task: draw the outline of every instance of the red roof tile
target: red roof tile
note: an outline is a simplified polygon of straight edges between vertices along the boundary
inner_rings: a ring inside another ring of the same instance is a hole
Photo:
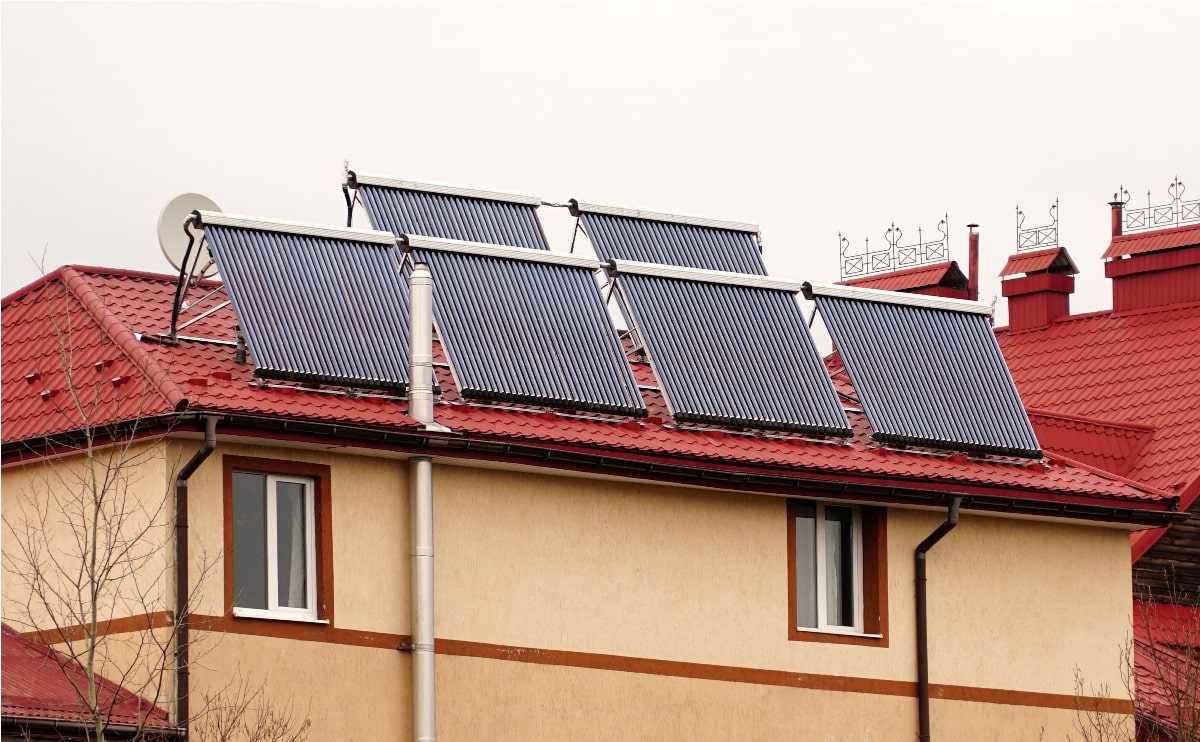
[[[3,628],[2,640],[2,716],[62,721],[66,720],[81,721],[90,717],[81,698],[87,693],[87,679],[82,667],[51,648],[27,638],[6,624]],[[107,722],[118,724],[139,724],[158,729],[171,729],[171,724],[167,711],[97,675],[97,695],[100,705],[108,708]]]
[[[903,291],[919,288],[927,288],[941,285],[966,286],[966,279],[954,261],[943,262],[909,269],[864,277],[840,282],[840,285],[882,290]]]
[[[1153,436],[1154,429],[1148,426],[1112,423],[1030,409],[1029,416],[1039,442],[1045,448],[1106,471],[1124,476],[1136,461],[1137,457]]]
[[[458,437],[517,442],[624,459],[655,458],[705,468],[911,487],[992,493],[1002,488],[1005,497],[1056,502],[1098,503],[1120,501],[1131,507],[1166,510],[1161,492],[1133,487],[1118,477],[1097,473],[1057,456],[1043,461],[1016,461],[894,450],[874,443],[864,414],[849,412],[855,436],[848,441],[826,442],[777,435],[673,426],[651,366],[634,361],[633,367],[650,415],[644,419],[588,417],[537,409],[466,403],[458,397],[448,366],[436,367],[444,392],[436,409],[437,421],[450,426]],[[320,390],[293,384],[263,384],[252,375],[253,365],[236,363],[233,346],[185,339],[173,346],[145,340],[167,330],[174,287],[173,277],[79,267],[74,270],[103,301],[101,309],[133,335],[144,337],[137,347],[181,391],[189,411],[223,412],[271,418],[334,422],[379,430],[414,427],[404,399],[357,395],[341,390]],[[79,300],[57,279],[4,300],[3,440],[10,443],[66,429],[62,422],[52,424],[54,408],[38,393],[46,384],[27,383],[22,376],[30,366],[53,372],[53,325],[47,330],[46,307],[87,317]],[[232,339],[235,316],[219,295],[189,311],[190,316],[216,309],[187,333],[223,342]],[[94,320],[86,332],[92,355],[134,370],[136,363],[112,331],[106,332]],[[843,373],[833,379],[847,399],[854,400],[853,390]],[[168,398],[155,389],[159,410],[171,409]],[[49,296],[58,297],[59,304],[42,306]],[[62,378],[51,385],[61,397]]]
[[[1134,255],[1196,245],[1200,245],[1200,223],[1168,229],[1142,232],[1114,237],[1102,258],[1107,259],[1120,257],[1126,255]]]
[[[1200,657],[1195,651],[1200,645],[1200,608],[1134,601],[1134,652],[1135,712],[1139,716],[1171,731],[1179,728],[1179,713],[1190,714],[1186,726],[1192,728],[1200,723]]]
[[[1045,327],[1015,333],[1001,327],[996,334],[1024,402],[1030,409],[1153,429],[1132,462],[1124,466],[1126,477],[1181,495],[1200,477],[1200,303],[1126,313],[1100,312],[1060,319]],[[1120,444],[1103,455],[1115,459],[1122,450]],[[1081,440],[1069,446],[1091,447],[1097,444]]]
[[[999,274],[1002,278],[1048,270],[1054,267],[1073,275],[1079,272],[1065,248],[1059,247],[1016,254],[1009,257],[1007,263]]]

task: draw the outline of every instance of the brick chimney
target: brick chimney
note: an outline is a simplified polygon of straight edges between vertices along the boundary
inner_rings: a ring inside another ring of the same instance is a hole
[[[1009,328],[1016,331],[1045,327],[1058,318],[1070,315],[1070,295],[1074,292],[1075,281],[1074,277],[1079,271],[1064,247],[1056,247],[1042,250],[1020,253],[1011,256],[1000,274],[1002,295],[1008,299]]]
[[[1123,312],[1200,301],[1200,223],[1129,234],[1122,234],[1123,202],[1115,201],[1110,203],[1112,211],[1112,241],[1103,256],[1105,260],[1105,275],[1112,280],[1114,312]]]

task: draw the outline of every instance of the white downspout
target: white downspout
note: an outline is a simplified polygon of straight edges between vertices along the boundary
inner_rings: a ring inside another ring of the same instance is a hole
[[[416,742],[431,742],[435,740],[434,574],[432,460],[427,455],[410,459],[411,525],[412,529],[411,578],[413,737]],[[413,268],[410,279],[411,323],[411,362],[409,392],[409,416],[426,426],[433,426],[432,359],[432,277],[426,265],[418,262]]]

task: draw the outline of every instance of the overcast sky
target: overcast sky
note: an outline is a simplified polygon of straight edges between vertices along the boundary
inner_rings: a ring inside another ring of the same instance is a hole
[[[360,172],[658,210],[757,222],[763,229],[765,259],[773,276],[818,282],[838,280],[838,232],[879,245],[893,220],[911,238],[949,213],[952,257],[966,266],[966,223],[981,223],[983,301],[1000,292],[997,273],[1016,245],[1015,205],[1027,211],[1026,227],[1048,221],[1047,208],[1059,197],[1061,238],[1082,270],[1073,305],[1075,312],[1112,306],[1100,259],[1110,237],[1107,201],[1122,183],[1143,206],[1149,189],[1158,203],[1176,174],[1200,195],[1200,101],[1195,43],[1200,3],[703,4],[477,3],[363,4],[6,3],[2,7],[0,106],[2,133],[2,282],[5,295],[37,277],[42,253],[47,269],[73,263],[169,272],[154,235],[161,205],[180,192],[203,192],[229,213],[338,224],[345,218],[339,179],[344,159]],[[567,249],[571,223],[557,210],[543,209],[554,248]]]

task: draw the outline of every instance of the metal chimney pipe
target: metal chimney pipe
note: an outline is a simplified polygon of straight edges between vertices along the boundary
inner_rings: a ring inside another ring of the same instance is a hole
[[[427,425],[434,422],[433,414],[432,317],[432,290],[433,280],[427,265],[418,262],[414,267],[410,276],[411,328],[411,362],[409,388],[409,416],[418,422]]]
[[[426,455],[410,459],[411,595],[413,737],[416,742],[433,742],[436,738],[434,606],[434,531],[432,459]],[[433,424],[432,361],[432,277],[426,265],[418,262],[410,275],[411,360],[409,390],[409,416],[427,427]]]
[[[1123,210],[1124,202],[1117,200],[1109,202],[1111,217],[1111,233],[1112,237],[1122,236],[1123,232]],[[1115,198],[1117,194],[1113,194]]]
[[[977,231],[979,224],[967,224],[969,230],[968,281],[968,299],[972,301],[978,301],[979,293],[979,235]]]

